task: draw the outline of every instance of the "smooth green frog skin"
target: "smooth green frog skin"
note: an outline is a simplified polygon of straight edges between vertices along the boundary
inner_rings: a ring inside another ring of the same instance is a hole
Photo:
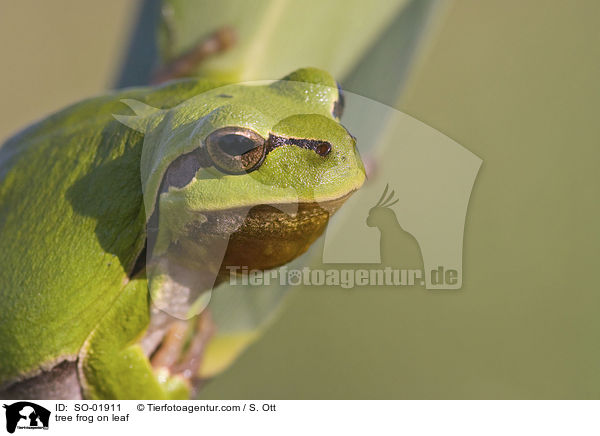
[[[333,114],[340,97],[335,81],[326,71],[302,68],[280,81],[259,86],[227,85],[201,79],[174,81],[157,88],[137,88],[83,101],[41,121],[6,142],[0,149],[0,298],[4,301],[0,313],[0,390],[12,395],[29,379],[39,381],[63,365],[76,367],[77,387],[84,397],[101,399],[188,398],[191,387],[189,380],[167,368],[153,368],[141,344],[152,319],[147,275],[152,276],[151,291],[160,294],[170,271],[159,260],[174,259],[192,270],[215,261],[202,246],[206,239],[190,240],[205,224],[250,212],[250,221],[236,227],[220,271],[210,264],[206,271],[219,275],[224,265],[255,259],[261,268],[270,268],[299,255],[323,230],[323,219],[364,182],[364,170],[355,147],[355,141]],[[230,166],[213,146],[213,155],[207,154],[207,138],[224,127],[234,132],[253,132],[255,139],[279,138],[279,142],[249,172]],[[184,156],[196,156],[203,167],[190,175],[188,169],[178,176],[176,162]],[[148,268],[139,267],[148,235],[147,226],[152,221],[160,223],[153,233]],[[299,205],[297,215],[288,215],[264,205]],[[274,245],[262,219],[280,223],[273,234],[279,242]],[[55,397],[74,395],[50,389],[47,396]],[[316,147],[323,142],[330,144],[330,151]],[[122,101],[138,112],[134,115]],[[219,170],[211,159],[219,161]]]

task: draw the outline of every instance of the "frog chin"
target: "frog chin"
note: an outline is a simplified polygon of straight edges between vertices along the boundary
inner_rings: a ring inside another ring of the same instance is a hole
[[[341,198],[319,202],[307,202],[288,204],[255,206],[249,210],[241,226],[234,232],[230,234],[226,250],[219,271],[218,283],[229,278],[230,270],[234,267],[247,267],[248,269],[267,270],[286,264],[306,252],[316,239],[323,234],[329,219],[352,193],[352,191]],[[297,210],[293,213],[286,213],[286,208],[292,207]]]

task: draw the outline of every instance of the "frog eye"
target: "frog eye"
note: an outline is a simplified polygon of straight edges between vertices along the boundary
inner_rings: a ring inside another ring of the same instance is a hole
[[[266,155],[265,139],[261,137],[258,133],[250,129],[239,127],[224,127],[213,132],[205,139],[206,149],[208,155],[215,167],[224,172],[230,174],[241,174],[253,171],[261,165]]]
[[[338,98],[334,103],[333,107],[332,112],[333,117],[339,120],[343,114],[345,102],[344,99],[344,94],[339,82],[336,82],[338,91]]]

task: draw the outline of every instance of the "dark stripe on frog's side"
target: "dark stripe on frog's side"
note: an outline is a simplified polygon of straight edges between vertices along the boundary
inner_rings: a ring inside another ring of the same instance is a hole
[[[0,399],[34,399],[73,400],[82,399],[82,394],[80,385],[77,374],[77,361],[65,360],[48,370],[41,372],[35,376],[15,383],[5,388],[0,389]]]
[[[285,145],[294,145],[302,148],[311,150],[322,156],[327,155],[331,150],[331,144],[327,141],[312,139],[298,138],[284,137],[271,134],[270,133],[267,144],[267,154],[275,148]]]
[[[200,147],[192,151],[180,156],[171,163],[165,172],[159,193],[166,192],[169,187],[183,188],[189,184],[201,168],[207,168],[213,166],[204,147]],[[312,150],[320,155],[324,150],[326,155],[331,149],[331,144],[326,141],[311,139],[285,137],[269,134],[266,146],[266,155],[276,148],[285,145],[293,145],[302,148]]]
[[[207,168],[213,165],[212,164],[204,148],[202,147],[182,155],[175,159],[168,167],[163,178],[159,192],[159,193],[166,192],[169,187],[183,188],[189,184],[201,168]]]

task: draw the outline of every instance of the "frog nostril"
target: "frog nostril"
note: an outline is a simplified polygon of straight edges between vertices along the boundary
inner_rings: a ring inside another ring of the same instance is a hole
[[[331,145],[329,143],[325,142],[320,144],[315,148],[316,153],[320,155],[321,156],[326,156],[330,153],[331,149]]]

